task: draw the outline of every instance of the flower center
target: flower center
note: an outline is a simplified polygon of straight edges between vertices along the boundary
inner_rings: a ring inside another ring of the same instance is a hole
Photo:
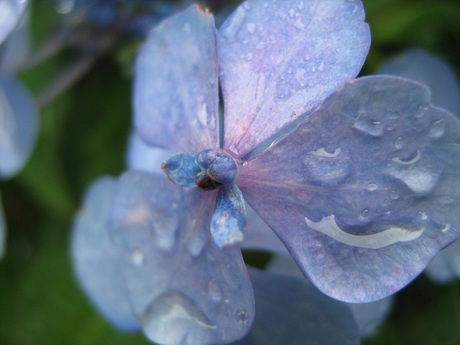
[[[207,149],[195,155],[188,153],[180,153],[173,156],[163,163],[161,167],[171,181],[183,187],[198,187],[207,191],[217,189],[222,185],[232,183],[238,174],[238,168],[234,159],[221,149]]]

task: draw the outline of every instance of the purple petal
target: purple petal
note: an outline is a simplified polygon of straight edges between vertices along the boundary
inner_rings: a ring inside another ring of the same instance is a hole
[[[446,283],[456,279],[460,278],[460,241],[456,241],[447,248],[438,253],[430,263],[427,268],[426,272],[430,278],[437,282],[442,283]]]
[[[209,228],[216,193],[174,186],[165,176],[133,171],[122,176],[118,186],[112,211],[111,228],[114,239],[123,247],[124,255],[122,268],[127,281],[133,311],[142,321],[144,333],[153,341],[163,344],[225,344],[241,338],[248,332],[254,317],[254,303],[252,289],[240,251],[234,246],[221,250],[213,243]]]
[[[1,196],[0,198],[0,259],[2,259],[5,253],[6,239],[6,226],[4,217],[2,204],[1,200]]]
[[[277,345],[281,344],[298,345],[310,344],[335,345],[339,344],[343,345],[360,344],[358,329],[351,312],[347,305],[326,296],[320,292],[304,279],[274,274],[269,272],[250,269],[250,274],[254,289],[257,312],[253,327],[248,335],[240,341],[236,342],[235,345]]]
[[[218,146],[218,98],[217,65],[214,22],[211,14],[197,6],[191,6],[185,11],[165,21],[151,32],[137,59],[135,69],[134,102],[135,124],[138,132],[148,144],[178,151],[196,153],[204,149]]]
[[[28,0],[2,0],[0,3],[0,45],[15,27],[19,21],[23,14],[28,4]]]
[[[411,49],[396,57],[384,63],[378,74],[387,74],[399,76],[415,80],[429,87],[432,93],[432,103],[447,110],[460,117],[460,88],[459,83],[451,66],[439,57],[419,49]]]
[[[245,199],[280,237],[305,274],[322,291],[335,298],[354,303],[367,302],[388,296],[410,282],[428,263],[438,251],[460,236],[460,123],[452,114],[429,105],[429,90],[417,83],[396,77],[382,76],[358,79],[345,85],[327,99],[320,109],[285,138],[243,166],[236,182],[242,191]]]
[[[34,146],[38,130],[38,109],[34,100],[25,88],[17,81],[3,76],[0,80],[0,176],[5,177],[10,177],[20,170],[28,158]]]
[[[162,163],[174,154],[174,152],[147,145],[139,136],[134,130],[130,136],[127,151],[127,166],[128,170],[143,170],[145,171],[161,173],[162,171],[160,167]]]
[[[282,127],[306,112],[313,110],[330,94],[346,81],[355,78],[361,68],[369,49],[370,39],[369,29],[364,20],[364,12],[360,1],[302,1],[294,0],[272,1],[254,0],[244,2],[222,26],[218,36],[218,49],[221,72],[221,84],[225,106],[224,147],[233,152],[240,157],[274,134]]]
[[[123,275],[120,269],[122,255],[122,251],[111,242],[109,235],[107,221],[116,185],[116,178],[102,177],[95,181],[88,190],[81,210],[74,221],[71,248],[74,270],[82,287],[99,311],[117,328],[127,331],[133,331],[140,328],[139,321],[134,317],[129,303]]]

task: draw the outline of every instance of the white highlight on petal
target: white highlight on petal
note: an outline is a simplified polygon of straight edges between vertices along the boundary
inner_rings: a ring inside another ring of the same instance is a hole
[[[400,242],[405,242],[417,239],[423,232],[426,229],[423,227],[415,231],[411,231],[405,228],[393,227],[374,234],[366,235],[356,235],[350,234],[342,230],[337,224],[335,220],[335,215],[331,214],[331,215],[324,217],[318,222],[314,222],[305,217],[306,224],[311,228],[324,234],[340,242],[351,246],[369,249],[378,249]]]
[[[330,153],[326,152],[324,148],[319,148],[321,149],[316,149],[318,150],[308,152],[308,154],[316,156],[332,158],[337,157],[341,152],[341,148],[337,148],[333,153]]]
[[[417,150],[417,152],[416,156],[412,159],[408,161],[404,161],[397,157],[396,158],[392,158],[392,161],[398,164],[403,165],[409,165],[413,164],[418,161],[421,157],[420,150]]]

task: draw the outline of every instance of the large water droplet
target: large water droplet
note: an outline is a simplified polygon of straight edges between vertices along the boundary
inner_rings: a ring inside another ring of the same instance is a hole
[[[303,161],[305,169],[305,175],[309,181],[318,183],[325,186],[331,187],[339,185],[348,175],[350,172],[350,162],[349,155],[345,149],[341,149],[337,155],[330,152],[325,152],[329,154],[307,154]],[[333,152],[338,152],[337,150]]]
[[[436,139],[442,137],[445,132],[445,124],[443,120],[442,119],[434,122],[429,130],[428,136],[434,139]]]
[[[141,319],[144,333],[150,339],[155,342],[163,344],[170,344],[193,345],[207,343],[212,343],[216,336],[216,326],[209,322],[204,314],[189,298],[182,294],[177,292],[168,292],[159,296],[149,305]]]
[[[398,166],[400,167],[390,170],[390,175],[398,179],[404,183],[411,190],[416,193],[424,194],[429,192],[434,189],[434,188],[438,182],[440,175],[440,171],[437,171],[432,168],[426,167],[422,165],[412,165],[402,166]]]

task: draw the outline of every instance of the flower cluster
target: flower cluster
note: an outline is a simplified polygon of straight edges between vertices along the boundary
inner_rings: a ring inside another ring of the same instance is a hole
[[[121,329],[142,329],[150,339],[161,344],[228,344],[243,338],[238,344],[281,342],[298,345],[311,333],[302,321],[309,311],[302,301],[318,300],[305,294],[307,282],[246,269],[239,246],[258,248],[266,241],[268,248],[290,253],[305,276],[320,290],[335,299],[355,303],[375,301],[395,293],[422,271],[437,252],[459,238],[460,158],[460,121],[447,111],[431,106],[430,91],[421,84],[399,77],[377,76],[356,79],[369,49],[370,37],[360,0],[318,1],[249,0],[242,3],[217,32],[211,13],[195,5],[155,27],[139,54],[135,67],[134,118],[137,135],[148,145],[174,152],[161,166],[169,179],[151,167],[149,171],[131,170],[116,180],[109,178],[99,181],[88,194],[85,208],[74,225],[73,254],[80,282],[106,316]],[[315,310],[316,318],[338,315],[335,324],[344,331],[339,342],[331,331],[315,328],[316,333],[336,344],[356,343],[356,325],[346,324],[347,312],[320,307]],[[276,238],[267,236],[265,226],[249,226],[245,203],[249,204],[285,245],[280,249]],[[298,331],[276,339],[277,329],[282,329],[286,320]],[[223,116],[219,117],[219,86],[223,95]],[[288,306],[286,315],[276,312],[278,303]]]

